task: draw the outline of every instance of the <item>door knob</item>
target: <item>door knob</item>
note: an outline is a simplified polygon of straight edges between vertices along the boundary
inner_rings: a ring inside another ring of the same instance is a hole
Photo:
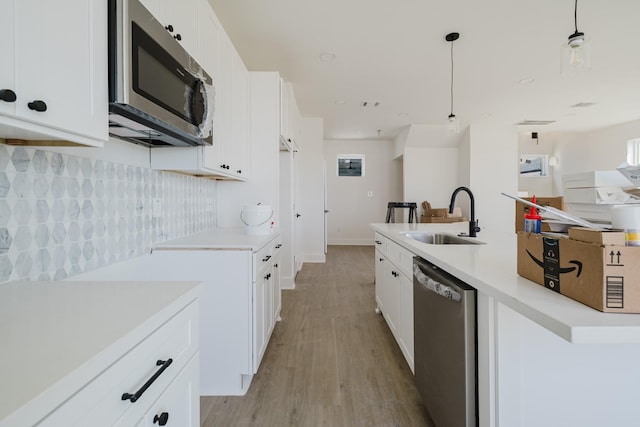
[[[29,109],[35,111],[40,112],[44,112],[47,110],[47,106],[45,102],[41,100],[35,100],[33,101],[28,103],[27,105]]]
[[[9,89],[1,89],[0,92],[0,100],[7,102],[15,102],[17,98],[15,92]]]

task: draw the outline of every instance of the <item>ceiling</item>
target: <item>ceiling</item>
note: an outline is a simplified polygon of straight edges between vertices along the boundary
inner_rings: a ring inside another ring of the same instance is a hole
[[[591,43],[592,70],[569,78],[561,76],[562,47],[574,29],[574,0],[568,0],[239,0],[209,0],[221,22],[249,70],[278,70],[285,80],[292,83],[301,116],[324,118],[324,139],[393,139],[403,127],[412,124],[444,125],[450,112],[450,45],[444,38],[448,32],[460,32],[460,38],[454,43],[454,114],[459,118],[461,127],[483,121],[514,125],[525,120],[554,120],[553,124],[521,128],[540,132],[587,130],[640,119],[640,0],[581,0],[578,4],[578,28]],[[326,62],[319,57],[324,53],[335,54],[335,59]],[[361,107],[363,101],[381,103],[376,107]],[[580,103],[596,103],[589,107],[571,107]],[[534,81],[522,85],[523,78]]]

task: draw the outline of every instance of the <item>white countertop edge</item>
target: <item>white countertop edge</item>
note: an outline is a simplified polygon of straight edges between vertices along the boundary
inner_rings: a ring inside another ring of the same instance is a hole
[[[640,343],[640,314],[614,313],[604,313],[552,291],[516,274],[515,254],[507,253],[502,254],[499,248],[491,248],[495,236],[498,236],[495,245],[501,245],[506,238],[516,240],[516,234],[482,232],[478,234],[478,240],[485,241],[486,245],[465,246],[461,256],[466,253],[476,257],[486,251],[495,256],[504,255],[505,259],[512,260],[513,266],[500,271],[487,272],[469,271],[451,262],[452,258],[437,254],[449,250],[455,250],[455,245],[447,245],[447,249],[438,248],[439,245],[428,245],[403,236],[404,232],[421,231],[432,231],[457,233],[461,231],[466,231],[467,223],[449,224],[381,224],[370,224],[371,228],[408,250],[442,268],[475,288],[480,292],[490,297],[567,341],[576,344],[609,344]],[[503,284],[498,287],[490,282]],[[456,262],[462,260],[457,257]]]
[[[0,427],[8,427],[18,425],[34,425],[47,416],[70,397],[82,389],[87,383],[88,378],[94,379],[124,356],[136,345],[163,325],[177,313],[183,310],[197,299],[202,289],[202,282],[179,282],[179,283],[193,286],[184,293],[138,325],[132,325],[132,329],[125,335],[110,344],[107,348],[43,391],[24,405],[0,420]],[[127,349],[124,353],[121,349]]]
[[[281,233],[280,229],[276,228],[270,234],[256,235],[248,235],[243,228],[218,228],[213,230],[197,233],[180,238],[156,243],[151,250],[177,250],[181,249],[186,250],[195,249],[228,250],[250,250],[255,251],[260,249],[274,239],[280,237]]]

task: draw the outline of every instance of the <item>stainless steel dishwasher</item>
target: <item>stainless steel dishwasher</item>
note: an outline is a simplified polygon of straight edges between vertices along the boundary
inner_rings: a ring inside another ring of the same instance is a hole
[[[437,427],[474,427],[478,425],[477,406],[477,383],[476,290],[434,265],[419,257],[414,257],[413,267],[414,281],[414,337],[415,381],[426,408]]]

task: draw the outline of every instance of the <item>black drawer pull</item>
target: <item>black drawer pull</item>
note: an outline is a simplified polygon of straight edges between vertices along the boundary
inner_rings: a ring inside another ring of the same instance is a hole
[[[268,261],[271,257],[271,255],[269,255],[264,258],[261,260],[264,262]]]
[[[0,89],[0,100],[7,102],[15,102],[17,98],[16,93],[13,91],[9,89]]]
[[[375,243],[379,245],[383,243],[382,242],[378,240],[375,240]]]
[[[163,412],[159,415],[155,415],[153,421],[154,424],[158,423],[160,426],[164,426],[167,424],[169,416],[169,413],[165,412]]]
[[[154,374],[151,378],[145,382],[145,383],[135,394],[125,393],[122,395],[121,400],[129,400],[133,403],[137,401],[143,394],[162,373],[172,364],[173,360],[171,358],[165,361],[159,359],[156,363],[157,366],[162,366]]]
[[[27,105],[30,110],[33,110],[39,112],[44,112],[47,110],[47,106],[45,102],[41,100],[34,100],[33,102],[29,102]]]
[[[183,40],[182,39],[181,35],[179,34],[177,34],[173,36],[174,38],[175,39],[179,41]]]
[[[166,26],[165,25],[165,29],[170,32],[173,32],[174,30],[173,26],[170,24]]]
[[[277,249],[281,248],[282,246],[282,244],[278,244],[274,247]]]

